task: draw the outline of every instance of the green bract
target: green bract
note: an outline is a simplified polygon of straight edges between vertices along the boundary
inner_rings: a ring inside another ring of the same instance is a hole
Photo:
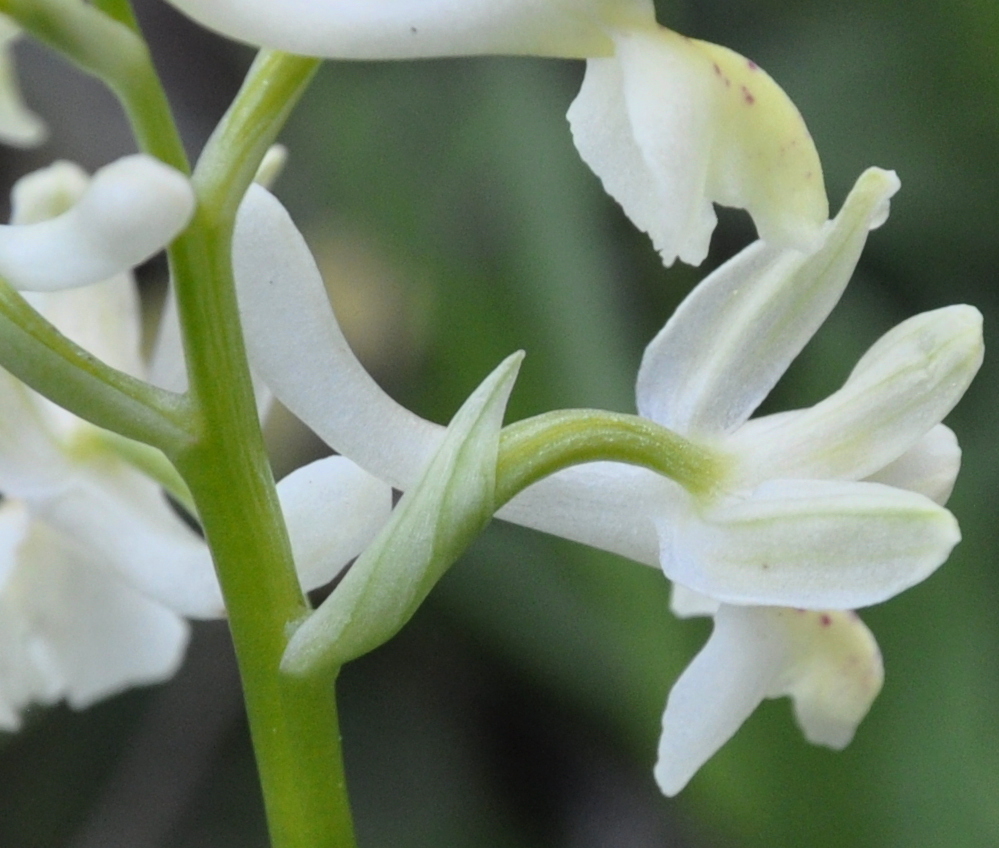
[[[452,420],[441,443],[417,484],[404,495],[388,523],[353,565],[331,595],[293,634],[282,662],[283,670],[305,675],[322,666],[337,667],[387,641],[411,617],[438,579],[487,524],[493,515],[497,456],[503,413],[523,355],[516,353],[503,362],[471,395]]]

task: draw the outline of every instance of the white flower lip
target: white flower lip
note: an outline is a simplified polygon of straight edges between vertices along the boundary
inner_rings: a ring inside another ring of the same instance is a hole
[[[667,267],[678,258],[695,266],[704,260],[716,221],[711,202],[748,209],[762,238],[779,247],[809,248],[829,215],[819,156],[799,112],[778,85],[752,62],[722,47],[687,39],[662,27],[614,30],[615,56],[589,60],[581,91],[567,113],[579,153],[638,228],[648,233]]]
[[[237,39],[298,54],[336,59],[389,59],[497,54],[587,58],[583,87],[567,113],[577,149],[636,226],[649,233],[667,266],[678,258],[695,265],[704,260],[716,221],[712,203],[748,209],[762,238],[778,246],[810,247],[829,212],[818,154],[800,114],[780,87],[756,64],[724,48],[685,38],[658,25],[650,0],[354,0],[171,0],[172,4],[203,25]]]
[[[664,715],[655,776],[663,792],[671,797],[681,791],[694,774],[733,734],[764,698],[792,695],[796,716],[810,742],[837,748],[845,747],[882,686],[883,668],[880,652],[872,634],[854,613],[833,611],[815,612],[767,607],[735,607],[723,605],[715,614],[714,629],[706,645],[686,669],[671,690]]]
[[[76,204],[56,218],[28,224],[0,226],[0,275],[16,288],[31,291],[50,291],[93,284],[131,269],[167,246],[185,227],[194,211],[195,199],[189,180],[176,170],[142,153],[120,159],[97,172]]]

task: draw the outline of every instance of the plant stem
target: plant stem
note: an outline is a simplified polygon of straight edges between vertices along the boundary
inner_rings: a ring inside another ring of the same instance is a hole
[[[0,279],[0,364],[20,380],[82,418],[135,440],[159,446],[164,450],[181,451],[194,437],[189,428],[189,407],[184,397],[155,387],[105,364],[64,336],[27,303],[24,298],[5,281]]]
[[[266,807],[273,848],[349,848],[355,844],[344,781],[332,675],[296,679],[278,672],[290,629],[311,610],[298,582],[288,539],[261,436],[240,327],[231,263],[231,237],[237,206],[262,157],[319,63],[275,53],[262,53],[250,71],[239,95],[207,146],[192,179],[200,205],[191,226],[169,251],[184,338],[191,398],[198,415],[198,440],[194,446],[171,458],[189,486],[213,554],[228,609],[230,626],[242,677],[248,715]]]
[[[190,168],[168,102],[144,41],[134,29],[134,20],[123,22],[79,0],[0,0],[0,12],[9,15],[36,38],[64,55],[85,71],[101,79],[115,94],[122,104],[141,150],[186,173]],[[129,10],[125,4],[116,3],[116,17],[128,16]]]

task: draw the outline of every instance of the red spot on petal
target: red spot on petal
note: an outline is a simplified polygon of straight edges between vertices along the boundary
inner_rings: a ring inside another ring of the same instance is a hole
[[[832,623],[832,619],[830,615],[823,613],[820,617],[820,622],[823,627],[829,627]]]
[[[758,69],[758,65],[754,62],[751,60],[747,59],[747,65],[749,69],[754,71]]]
[[[744,102],[748,105],[753,105],[756,99],[755,97],[744,84],[741,89],[743,96]]]

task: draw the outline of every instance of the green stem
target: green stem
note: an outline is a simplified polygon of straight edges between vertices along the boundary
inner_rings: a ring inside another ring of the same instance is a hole
[[[128,19],[130,11],[121,2],[114,4],[114,17],[79,0],[0,0],[0,12],[13,18],[34,37],[63,54],[84,70],[105,82],[121,102],[142,150],[185,173],[189,172],[189,164],[161,84],[144,41],[134,28],[134,18]]]
[[[604,460],[646,467],[676,481],[695,496],[709,493],[721,484],[726,464],[723,457],[649,420],[638,416],[595,410],[560,410],[547,413],[509,425],[502,430],[497,468],[496,501],[497,509],[531,484],[569,466]]]
[[[231,263],[231,239],[236,209],[265,152],[316,69],[317,61],[264,52],[252,66],[243,88],[207,146],[192,178],[199,204],[192,226],[169,250],[184,340],[191,396],[199,417],[198,443],[171,458],[189,486],[213,554],[227,604],[229,621],[243,682],[248,715],[274,848],[349,848],[355,844],[344,780],[333,685],[329,674],[299,680],[278,672],[290,630],[311,610],[298,582],[288,539],[261,436],[238,315]]]
[[[245,191],[254,178],[261,161],[320,65],[317,59],[293,56],[276,51],[262,50],[248,72],[243,88],[211,136],[198,162],[194,178],[202,193],[211,198],[213,214],[221,221],[232,221]]]

